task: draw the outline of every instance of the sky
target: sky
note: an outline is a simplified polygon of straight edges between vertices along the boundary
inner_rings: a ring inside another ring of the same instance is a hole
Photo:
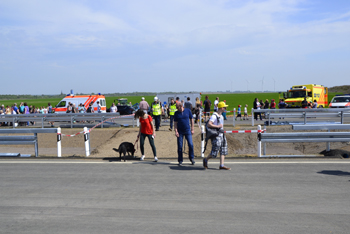
[[[156,92],[173,92],[260,91],[284,91],[295,85],[315,83],[330,87],[350,84],[350,0],[221,0],[84,0],[0,0],[0,73],[1,85],[0,94],[30,94],[34,95],[68,93],[72,89],[77,93]]]

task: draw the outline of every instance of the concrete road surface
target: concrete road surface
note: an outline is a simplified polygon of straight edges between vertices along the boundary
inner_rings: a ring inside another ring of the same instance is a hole
[[[200,160],[193,166],[188,163],[181,167],[177,166],[175,162],[166,161],[155,163],[150,161],[138,162],[112,162],[100,160],[47,160],[37,159],[11,160],[0,160],[0,233],[65,233],[218,233],[257,233],[262,234],[303,233],[350,233],[350,160],[303,160],[299,159],[281,160],[264,159],[260,160],[237,160],[227,161],[226,165],[232,167],[231,171],[218,171],[218,160],[209,162],[210,169],[203,170]]]

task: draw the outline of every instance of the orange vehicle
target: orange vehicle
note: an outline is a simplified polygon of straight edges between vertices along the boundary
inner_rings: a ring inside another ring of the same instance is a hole
[[[105,113],[106,111],[106,103],[105,96],[103,95],[80,95],[74,96],[76,95],[69,94],[59,102],[56,106],[57,107],[52,108],[54,113],[66,113],[69,103],[73,103],[78,109],[78,107],[81,103],[84,105],[85,109],[88,109],[90,103],[93,103],[92,107],[93,107],[94,112],[98,112],[97,102],[98,100],[101,107],[101,113]]]

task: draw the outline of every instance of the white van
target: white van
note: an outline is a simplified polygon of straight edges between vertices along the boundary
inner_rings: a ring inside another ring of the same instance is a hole
[[[93,103],[92,108],[93,106],[94,112],[97,112],[97,102],[98,100],[101,107],[101,111],[102,113],[106,113],[106,103],[105,96],[103,95],[80,95],[76,96],[72,95],[69,95],[64,98],[54,107],[53,108],[53,112],[56,113],[66,113],[67,111],[68,104],[71,103],[75,104],[76,108],[82,103],[87,111],[88,108],[90,103]]]
[[[346,94],[344,95],[336,95],[331,101],[329,105],[329,108],[350,108],[350,94]]]

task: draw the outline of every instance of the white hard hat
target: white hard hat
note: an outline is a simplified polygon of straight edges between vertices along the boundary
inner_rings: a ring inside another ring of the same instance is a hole
[[[154,101],[157,101],[158,99],[158,97],[154,97]]]

